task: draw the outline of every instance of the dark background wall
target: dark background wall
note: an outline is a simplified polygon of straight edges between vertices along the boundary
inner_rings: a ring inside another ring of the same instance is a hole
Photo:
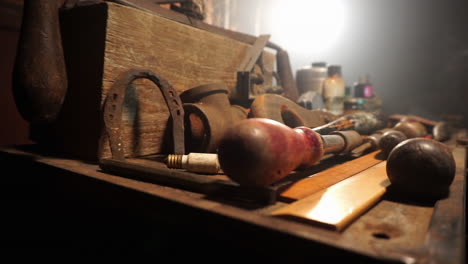
[[[18,41],[20,26],[21,22],[22,4],[22,0],[0,0],[0,145],[11,144],[22,144],[29,143],[28,134],[29,124],[22,119],[16,109],[16,106],[13,100],[11,89],[11,74],[15,58],[17,41]]]

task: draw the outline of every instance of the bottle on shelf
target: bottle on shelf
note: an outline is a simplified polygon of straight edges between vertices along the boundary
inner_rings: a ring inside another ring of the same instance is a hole
[[[365,81],[364,92],[364,96],[365,98],[369,98],[373,97],[373,86],[369,79],[369,77],[367,74],[365,77],[364,83]]]
[[[298,90],[300,94],[304,94],[308,92],[312,91],[320,95],[322,94],[322,88],[323,82],[327,76],[327,68],[325,62],[315,62],[310,66],[306,66],[296,71],[296,85]]]
[[[328,74],[323,84],[323,95],[325,106],[327,110],[334,114],[339,115],[343,113],[344,104],[345,88],[345,83],[342,77],[342,71],[340,65],[330,65],[328,68]]]
[[[356,82],[353,86],[354,93],[354,97],[365,98],[369,98],[373,97],[373,87],[369,80],[369,76],[367,75],[365,76],[360,76],[358,82]]]

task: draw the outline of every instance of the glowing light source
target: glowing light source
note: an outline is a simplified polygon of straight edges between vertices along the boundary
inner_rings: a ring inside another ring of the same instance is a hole
[[[304,54],[321,52],[331,47],[338,39],[344,27],[345,15],[345,6],[342,0],[292,0],[288,1],[278,1],[272,10],[272,39],[286,49],[294,52]]]

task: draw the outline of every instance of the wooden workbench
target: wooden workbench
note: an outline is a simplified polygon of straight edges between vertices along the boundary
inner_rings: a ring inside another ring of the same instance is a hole
[[[97,254],[105,256],[132,256],[169,257],[174,260],[184,259],[197,260],[216,260],[220,257],[227,260],[284,261],[290,263],[309,262],[325,256],[329,261],[346,259],[348,263],[464,263],[465,251],[465,199],[466,149],[462,146],[454,146],[453,151],[457,166],[455,179],[451,186],[450,196],[433,204],[412,204],[386,196],[378,203],[341,232],[327,230],[307,224],[269,216],[268,212],[280,206],[281,202],[266,206],[241,204],[213,199],[197,193],[108,174],[101,171],[98,165],[79,160],[62,158],[40,152],[35,145],[15,147],[1,147],[0,152],[0,163],[3,167],[1,176],[4,188],[1,195],[4,206],[1,242],[6,242],[11,249],[27,248],[45,254],[52,249],[71,254]]]

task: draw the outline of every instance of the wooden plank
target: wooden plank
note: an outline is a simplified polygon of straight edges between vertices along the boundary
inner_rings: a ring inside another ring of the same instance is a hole
[[[195,86],[215,82],[225,82],[230,92],[234,89],[236,82],[236,71],[251,46],[245,43],[187,25],[146,12],[125,6],[112,3],[108,3],[108,19],[106,35],[106,46],[104,63],[103,88],[101,100],[103,102],[113,82],[119,74],[130,68],[142,68],[149,69],[166,79],[180,93]],[[155,153],[167,153],[171,150],[164,149],[165,133],[169,116],[164,100],[159,92],[147,88],[150,84],[147,80],[136,81],[127,96],[128,107],[124,111],[124,125],[123,138],[126,145],[126,152],[136,155],[143,155]],[[104,149],[101,157],[109,157],[109,145],[104,143]]]
[[[434,209],[432,205],[409,204],[384,196],[383,200],[371,208],[341,232],[333,231],[305,223],[271,216],[271,212],[286,205],[280,202],[271,206],[252,208],[231,204],[225,201],[213,200],[201,194],[108,174],[100,171],[97,165],[77,160],[59,158],[43,152],[39,152],[37,148],[0,147],[0,158],[10,157],[6,160],[27,161],[55,168],[57,179],[65,180],[69,178],[91,179],[79,195],[89,196],[91,188],[96,193],[99,200],[108,200],[114,202],[119,198],[125,197],[125,202],[131,196],[137,197],[129,204],[145,211],[154,211],[159,215],[167,216],[169,222],[184,225],[192,224],[193,228],[201,229],[208,233],[230,238],[234,241],[243,241],[242,245],[255,246],[266,255],[271,256],[271,241],[277,241],[275,249],[281,251],[281,255],[307,255],[312,258],[317,257],[343,256],[345,252],[351,255],[370,257],[361,263],[425,263],[429,260],[443,259],[436,256],[441,248],[448,250],[447,255],[459,256],[459,252],[464,250],[463,238],[464,232],[460,231],[451,242],[452,236],[448,233],[441,238],[436,234],[426,237],[431,216]],[[453,195],[462,200],[442,200],[437,206],[441,214],[446,214],[445,219],[452,219],[448,222],[432,220],[430,230],[439,227],[441,232],[449,226],[463,227],[464,215],[457,210],[443,211],[446,206],[464,207],[464,169],[457,169],[457,174],[452,186]],[[120,189],[118,193],[108,196],[105,190],[110,186],[116,186]],[[204,216],[205,218],[188,221],[183,217],[188,210],[194,218]],[[453,153],[458,161],[460,154],[465,155],[464,148]],[[66,194],[69,190],[65,186],[57,185]],[[246,242],[245,237],[252,237]]]
[[[358,158],[344,163],[323,171],[310,176],[310,177],[297,181],[286,189],[280,194],[281,199],[288,201],[295,201],[309,196],[330,186],[367,169],[383,161],[376,156],[380,152],[378,151],[373,152]]]
[[[386,191],[386,187],[390,184],[386,174],[386,162],[384,161],[364,171],[333,186],[290,204],[273,212],[272,215],[298,219],[307,221],[340,231],[352,221],[380,199]]]
[[[449,264],[450,263],[465,263],[466,237],[465,221],[466,214],[465,210],[466,196],[466,165],[467,159],[465,147],[461,147],[454,148],[453,152],[456,163],[456,174],[453,182],[450,187],[450,193],[448,197],[437,202],[434,208],[434,213],[432,217],[425,241],[426,252],[431,260],[431,263]]]
[[[251,35],[240,32],[227,29],[206,23],[200,20],[194,19],[181,13],[176,12],[166,8],[161,7],[153,2],[147,0],[141,1],[143,0],[138,1],[138,4],[135,4],[136,1],[121,0],[111,0],[111,1],[129,6],[149,12],[184,24],[190,25],[197,28],[221,35],[229,37],[233,39],[253,45],[257,39],[256,37]],[[267,47],[277,50],[281,50],[281,47],[271,42],[267,42]]]
[[[434,208],[430,205],[404,203],[389,199],[384,195],[383,199],[359,217],[340,233],[340,241],[345,244],[353,244],[358,245],[381,256],[393,257],[405,260],[407,264],[425,255],[420,253]],[[420,263],[416,261],[413,263]]]

